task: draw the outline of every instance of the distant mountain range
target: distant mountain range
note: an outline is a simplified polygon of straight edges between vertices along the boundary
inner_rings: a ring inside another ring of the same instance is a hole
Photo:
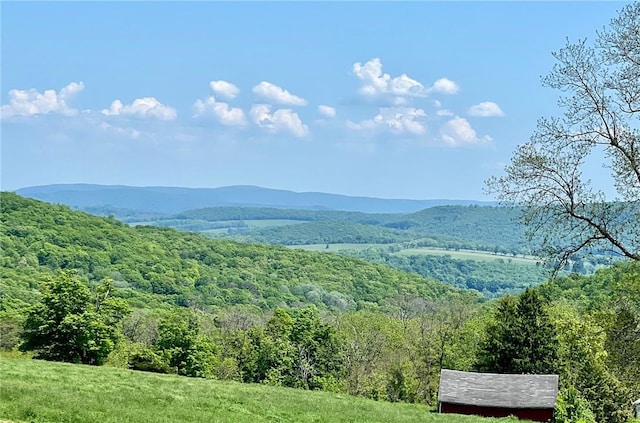
[[[445,205],[479,205],[490,206],[496,203],[468,200],[458,200],[436,199],[430,200],[386,199],[311,192],[297,192],[265,188],[256,186],[231,186],[215,188],[151,187],[142,187],[114,185],[74,184],[57,184],[22,188],[15,191],[20,195],[52,203],[62,204],[81,209],[107,206],[141,212],[166,213],[174,213],[208,207],[263,207],[317,210],[330,210],[353,211],[369,213],[411,213],[431,207]]]

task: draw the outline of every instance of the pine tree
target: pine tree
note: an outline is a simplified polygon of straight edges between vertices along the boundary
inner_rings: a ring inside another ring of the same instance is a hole
[[[558,343],[555,329],[545,309],[546,303],[534,289],[528,289],[518,297],[505,297],[500,301],[493,321],[487,328],[487,337],[481,348],[476,368],[481,371],[514,374],[551,374],[557,371],[557,357]]]

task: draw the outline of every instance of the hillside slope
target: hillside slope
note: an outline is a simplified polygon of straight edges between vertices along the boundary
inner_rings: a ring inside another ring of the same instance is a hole
[[[11,419],[15,421],[48,422],[116,423],[209,422],[364,422],[477,423],[508,420],[431,413],[426,405],[380,402],[341,394],[293,389],[155,374],[105,367],[95,367],[30,360],[3,358],[0,373],[4,388],[0,390],[0,419]]]
[[[76,269],[92,282],[111,277],[119,289],[118,294],[131,300],[134,305],[143,306],[162,303],[193,306],[209,309],[236,304],[250,304],[265,309],[313,301],[322,307],[335,307],[339,309],[378,308],[399,294],[435,298],[451,295],[456,291],[445,284],[356,259],[329,254],[312,253],[271,246],[242,244],[229,241],[209,240],[196,234],[151,227],[130,227],[114,219],[97,217],[58,206],[24,198],[12,193],[0,193],[1,216],[0,245],[3,251],[0,271],[2,294],[1,299],[4,309],[18,308],[32,302],[37,296],[37,284],[59,269]]]

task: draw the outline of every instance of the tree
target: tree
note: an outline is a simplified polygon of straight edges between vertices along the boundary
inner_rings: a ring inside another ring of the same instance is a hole
[[[549,311],[558,335],[559,344],[558,353],[558,370],[560,377],[560,384],[562,389],[576,389],[580,397],[585,399],[598,422],[615,423],[625,422],[629,415],[628,405],[631,400],[629,392],[611,371],[607,364],[608,352],[605,348],[607,335],[601,324],[603,319],[587,314],[581,315],[576,308],[558,301]]]
[[[98,289],[94,297],[86,285],[74,271],[64,271],[44,286],[42,300],[33,307],[25,321],[20,348],[23,351],[36,351],[35,357],[47,360],[99,365],[103,363],[118,341],[121,336],[117,325],[129,310],[123,300],[110,298],[111,282],[107,280]]]
[[[503,297],[499,303],[494,322],[487,326],[487,337],[480,351],[477,369],[483,371],[512,374],[548,374],[556,372],[558,363],[558,343],[555,329],[546,310],[546,303],[535,290],[528,289],[518,297]]]
[[[585,399],[581,397],[579,392],[573,387],[562,390],[559,394],[556,408],[554,412],[554,421],[557,423],[596,423],[595,417],[589,407],[589,403]]]
[[[625,6],[607,29],[597,33],[597,40],[592,46],[584,40],[573,43],[567,41],[566,46],[553,54],[558,63],[542,81],[543,85],[564,92],[557,103],[564,112],[562,117],[541,118],[530,140],[517,148],[503,176],[490,178],[487,182],[488,192],[497,194],[498,200],[523,207],[522,219],[528,228],[527,236],[540,242],[540,252],[557,262],[559,268],[578,251],[587,250],[606,251],[635,260],[640,260],[640,224],[629,224],[640,221],[640,131],[638,125],[640,109],[640,2],[634,2]],[[605,160],[604,166],[609,168],[612,185],[616,193],[613,198],[593,187],[587,175],[583,174],[585,163],[590,157]]]
[[[343,346],[334,327],[321,321],[318,310],[313,306],[300,309],[288,310],[276,309],[264,328],[255,327],[247,331],[247,345],[240,345],[238,361],[244,382],[263,383],[314,390],[318,389],[333,390],[337,389],[344,372]]]
[[[216,354],[217,350],[216,346],[208,336],[202,330],[203,316],[191,310],[180,311],[171,314],[160,322],[158,338],[154,346],[157,354],[163,359],[169,369],[176,374],[193,377],[212,377],[217,361]],[[151,361],[155,358],[150,354]]]

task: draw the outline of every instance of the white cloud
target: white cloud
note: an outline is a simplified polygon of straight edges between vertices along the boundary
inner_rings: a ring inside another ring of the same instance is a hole
[[[279,109],[271,114],[271,106],[266,104],[254,104],[250,111],[250,115],[254,123],[272,133],[289,132],[298,137],[306,136],[309,132],[308,126],[304,124],[297,114],[290,109]]]
[[[453,116],[453,113],[450,111],[446,109],[440,109],[436,111],[436,115],[441,116]]]
[[[220,95],[225,98],[230,100],[236,97],[240,91],[238,87],[233,84],[223,80],[219,80],[215,81],[211,81],[210,86],[214,93]]]
[[[113,101],[109,109],[103,109],[102,114],[109,116],[133,116],[145,118],[154,118],[162,120],[173,120],[177,118],[177,114],[176,109],[162,104],[154,97],[146,97],[142,98],[136,99],[130,104],[125,106],[120,100]]]
[[[325,105],[319,105],[318,108],[318,112],[322,115],[326,117],[332,118],[336,116],[336,112],[335,108]]]
[[[213,96],[209,96],[207,99],[203,100],[198,99],[193,106],[194,113],[193,117],[199,117],[209,115],[213,115],[221,124],[229,126],[241,126],[246,125],[247,121],[244,112],[239,108],[230,107],[229,104],[222,102],[217,102]]]
[[[404,107],[384,107],[379,109],[379,114],[372,119],[365,120],[358,123],[347,121],[346,125],[349,129],[363,131],[378,131],[382,132],[389,131],[396,134],[402,134],[407,133],[415,135],[424,135],[427,131],[427,126],[422,120],[426,115],[424,110],[420,109]]]
[[[391,103],[399,106],[408,104],[410,98],[417,97],[424,97],[432,93],[447,94],[454,94],[458,92],[460,88],[454,81],[446,78],[442,78],[436,81],[432,86],[427,88],[420,82],[410,77],[406,74],[394,77],[382,70],[383,66],[379,58],[374,58],[363,64],[359,62],[355,63],[352,68],[353,74],[361,80],[363,84],[359,90],[360,94],[370,98],[379,97],[391,97]]]
[[[423,84],[405,74],[396,77],[392,77],[381,70],[383,66],[379,58],[374,58],[363,64],[358,62],[353,65],[352,70],[355,76],[362,80],[363,84],[359,91],[363,95],[370,97],[389,95],[396,97],[393,101],[398,104],[403,104],[406,100],[404,97],[424,96],[426,93]]]
[[[52,113],[56,113],[68,116],[72,116],[77,114],[78,110],[69,106],[68,101],[75,95],[83,90],[84,86],[83,82],[72,82],[58,92],[54,90],[46,90],[41,93],[35,89],[23,90],[14,89],[9,91],[9,104],[3,105],[0,110],[0,116],[3,118],[9,118],[15,116],[31,116]]]
[[[253,87],[252,91],[257,95],[263,99],[278,104],[300,106],[307,106],[307,100],[292,94],[286,90],[276,85],[266,81],[262,81],[257,85]]]
[[[437,100],[433,100],[433,104],[437,109],[435,113],[438,116],[453,116],[452,112],[446,109],[442,109],[442,104],[441,102]]]
[[[127,128],[115,126],[105,122],[101,122],[99,126],[103,130],[114,133],[118,135],[136,139],[140,138],[141,132],[135,129],[131,128]]]
[[[491,137],[487,136],[480,138],[479,139],[475,130],[474,130],[466,119],[457,116],[444,123],[440,130],[440,134],[444,142],[452,146],[458,146],[468,144],[476,144],[491,141]]]
[[[468,113],[470,116],[491,117],[497,117],[504,116],[504,113],[501,109],[496,103],[492,102],[482,102],[469,108]]]
[[[460,87],[453,81],[446,78],[439,79],[429,88],[429,92],[434,92],[444,94],[455,94],[459,91]]]

